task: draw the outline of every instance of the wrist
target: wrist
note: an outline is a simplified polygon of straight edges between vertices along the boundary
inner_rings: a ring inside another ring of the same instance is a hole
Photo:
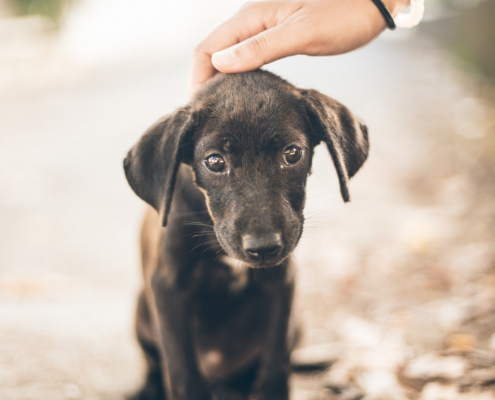
[[[395,18],[400,13],[410,4],[410,0],[382,0],[385,5],[389,11],[391,15]]]

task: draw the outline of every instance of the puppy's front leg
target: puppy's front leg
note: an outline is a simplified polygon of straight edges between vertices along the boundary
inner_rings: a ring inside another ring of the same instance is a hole
[[[173,400],[211,400],[211,395],[203,379],[199,373],[191,339],[191,290],[185,287],[180,274],[171,272],[171,268],[163,266],[158,268],[151,281],[157,310],[157,315],[164,380],[164,384],[167,389],[168,399]]]
[[[249,400],[288,400],[289,396],[288,381],[289,373],[290,351],[288,347],[288,328],[294,288],[292,269],[289,261],[282,265],[266,272],[263,281],[270,293],[270,306],[271,308],[269,325],[261,359],[261,363],[259,372],[254,389],[254,393]]]

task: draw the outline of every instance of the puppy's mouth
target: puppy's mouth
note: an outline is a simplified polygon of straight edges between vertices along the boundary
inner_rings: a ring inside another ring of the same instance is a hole
[[[274,249],[270,251],[269,249],[267,250],[258,252],[254,251],[251,252],[242,250],[242,247],[239,242],[237,248],[234,248],[230,243],[217,233],[217,240],[224,251],[227,255],[240,261],[244,264],[252,268],[267,268],[279,266],[290,256],[291,252],[286,252],[286,246],[284,245],[282,249],[278,250]]]
[[[251,260],[245,261],[247,260],[242,261],[245,263],[250,267],[259,269],[270,268],[274,267],[279,266],[284,262],[285,262],[290,255],[290,253],[283,257],[273,260],[265,261],[261,261],[257,263],[255,263]]]
[[[259,269],[270,268],[274,267],[279,266],[291,255],[289,254],[285,255],[282,257],[277,257],[276,259],[268,260],[263,260],[255,261],[244,256],[245,255],[232,254],[226,253],[231,257],[236,259],[240,261],[244,264],[251,268]]]

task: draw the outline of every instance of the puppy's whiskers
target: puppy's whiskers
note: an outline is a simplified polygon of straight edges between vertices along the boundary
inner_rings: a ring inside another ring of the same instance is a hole
[[[195,246],[191,249],[191,252],[195,252],[194,251],[202,246],[212,245],[214,245],[206,249],[207,250],[212,249],[218,246],[219,246],[218,242],[215,238],[215,240],[207,240],[200,243]]]
[[[192,221],[184,221],[184,223],[183,224],[187,226],[199,226],[203,227],[212,228],[212,229],[215,227],[211,224],[203,223],[204,222]]]

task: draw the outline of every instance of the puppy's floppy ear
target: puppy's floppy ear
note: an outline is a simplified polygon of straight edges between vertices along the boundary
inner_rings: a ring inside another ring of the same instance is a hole
[[[128,153],[124,161],[124,169],[128,183],[136,194],[159,212],[162,218],[163,226],[166,226],[173,195],[177,172],[182,160],[182,149],[189,139],[194,126],[192,113],[189,107],[183,107],[172,114],[164,117],[151,126]]]
[[[349,190],[347,185],[348,181],[360,168],[368,157],[369,145],[367,127],[362,123],[344,106],[335,100],[315,90],[301,90],[300,92],[304,99],[306,109],[314,132],[318,135],[317,140],[318,144],[322,139],[325,142],[333,160],[338,175],[342,197],[346,203],[350,200]]]

